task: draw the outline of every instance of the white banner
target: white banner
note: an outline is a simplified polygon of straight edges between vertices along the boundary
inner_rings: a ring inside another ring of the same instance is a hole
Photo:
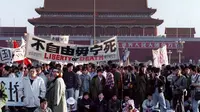
[[[8,96],[8,102],[5,104],[8,106],[23,106],[23,102],[21,101],[21,97],[20,99],[18,95],[19,81],[22,79],[20,78],[0,78],[0,82],[4,84],[6,89],[6,92]]]
[[[17,48],[12,48],[13,50],[13,55],[12,62],[24,60],[25,58],[25,47],[26,43],[24,39],[22,37],[21,40],[21,46]]]
[[[9,48],[1,48],[0,51],[0,63],[11,63],[13,55],[13,49]]]
[[[162,66],[163,64],[168,65],[169,64],[168,61],[167,48],[166,44],[165,46],[164,46],[161,48],[160,48],[161,62]]]
[[[68,44],[69,40],[69,36],[63,36],[55,35],[51,35],[51,40],[57,42]]]
[[[18,48],[13,49],[13,57],[12,61],[14,62],[17,61],[24,60],[25,56],[25,46],[21,46]]]
[[[159,50],[152,50],[153,58],[153,64],[155,67],[159,67],[160,68],[163,64],[168,65],[169,63],[168,62],[168,58],[166,45],[164,46],[163,47],[158,49]]]
[[[94,62],[112,60],[119,60],[119,55],[118,48],[117,39],[118,38],[114,37],[103,42],[99,43],[95,45],[81,45],[67,44],[51,41],[34,36],[32,36],[28,35],[27,40],[26,53],[26,57],[31,58],[37,60],[51,61],[62,62],[66,63],[67,62],[80,62],[78,63],[85,62]]]
[[[159,54],[159,49],[157,50],[152,50],[153,58],[153,63],[154,67],[159,67],[160,68],[161,67],[159,59],[160,52]]]

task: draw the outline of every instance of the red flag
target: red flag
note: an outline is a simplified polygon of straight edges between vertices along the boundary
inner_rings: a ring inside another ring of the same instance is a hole
[[[28,58],[25,58],[24,60],[24,64],[27,65],[25,66],[32,65],[31,59],[30,61]]]
[[[13,48],[18,48],[19,46],[16,40],[14,40],[13,43]]]

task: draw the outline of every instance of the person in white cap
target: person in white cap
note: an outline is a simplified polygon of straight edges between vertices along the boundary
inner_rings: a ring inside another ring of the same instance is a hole
[[[77,110],[77,104],[76,100],[72,97],[68,98],[67,100],[68,112],[76,112]]]

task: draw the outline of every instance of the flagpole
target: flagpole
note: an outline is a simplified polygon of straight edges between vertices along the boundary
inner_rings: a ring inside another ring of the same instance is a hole
[[[93,43],[94,44],[96,44],[96,0],[94,0],[94,5],[93,3],[94,7],[93,17],[94,15],[93,19],[94,17],[94,24],[93,27],[94,25],[93,31],[94,29],[94,34],[93,34],[94,36],[93,40],[94,38]]]
[[[191,20],[190,22],[190,39],[191,37]]]
[[[1,31],[1,17],[0,20],[0,36],[2,34]]]
[[[176,36],[178,39],[178,28],[176,28]],[[177,27],[178,25],[178,21],[176,21]]]
[[[176,36],[178,39],[178,28],[176,28]]]
[[[15,37],[15,19],[14,17],[13,22],[14,28],[13,37]]]

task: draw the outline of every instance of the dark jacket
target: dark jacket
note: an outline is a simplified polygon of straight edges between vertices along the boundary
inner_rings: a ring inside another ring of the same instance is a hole
[[[136,91],[135,101],[136,107],[140,107],[138,106],[141,105],[144,100],[146,99],[147,89],[147,79],[146,74],[142,75],[141,73],[140,75],[136,76],[136,83],[137,81],[136,85],[137,83],[136,88],[135,92]]]
[[[120,112],[121,104],[120,100],[116,99],[118,100],[115,101],[111,99],[109,102],[108,107],[108,111],[111,112]]]
[[[101,82],[98,76],[97,74],[96,76],[94,76],[91,82],[91,89],[92,99],[96,99],[98,95],[98,93],[103,92],[105,87],[105,78],[102,76]]]
[[[159,94],[160,92],[164,92],[166,82],[166,78],[164,76],[160,76],[157,78],[155,78],[155,88],[159,88],[158,89]]]
[[[72,88],[76,88],[78,84],[76,83],[78,83],[77,80],[78,80],[76,74],[73,72],[66,72],[68,71],[64,72],[63,77],[63,79],[66,85],[66,89]]]
[[[108,106],[107,101],[103,99],[101,102],[99,99],[96,99],[95,102],[95,112],[107,112]]]
[[[151,77],[151,73],[149,78],[148,76],[147,85],[147,94],[153,94],[155,90],[155,79],[152,75]]]
[[[94,107],[94,103],[93,102],[91,98],[90,100],[90,98],[86,100],[87,99],[82,98],[84,99],[80,99],[78,102],[78,111],[81,112],[93,112]],[[90,108],[89,109],[84,106],[89,105]]]
[[[76,86],[75,84],[75,89],[79,90],[82,84],[82,82],[79,74],[76,74],[76,84],[75,82]]]
[[[132,86],[135,85],[136,81],[136,78],[134,74],[130,73],[126,74],[124,74],[123,80],[124,88],[122,89],[130,89],[130,84]],[[131,87],[131,88],[132,88],[133,87]]]

